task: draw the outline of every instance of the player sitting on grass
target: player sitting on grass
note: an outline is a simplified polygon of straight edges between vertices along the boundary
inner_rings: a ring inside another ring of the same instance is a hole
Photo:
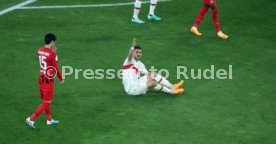
[[[134,11],[133,15],[132,22],[140,24],[142,24],[146,22],[140,19],[139,18],[138,16],[141,8],[142,2],[144,0],[136,0],[134,4]],[[151,0],[150,3],[150,8],[149,12],[148,17],[149,20],[158,21],[162,20],[161,19],[161,18],[156,16],[154,13],[155,8],[158,0]]]
[[[184,81],[182,80],[178,83],[174,85],[170,83],[170,82],[160,75],[153,72],[148,72],[145,67],[143,63],[140,60],[142,53],[142,49],[141,47],[136,45],[136,41],[134,37],[132,46],[129,52],[128,56],[125,60],[123,66],[123,82],[124,88],[127,94],[130,95],[136,95],[147,94],[145,93],[149,90],[147,89],[153,89],[157,91],[160,91],[171,94],[182,94],[184,91],[184,89],[179,87],[183,86],[182,85]]]
[[[228,39],[228,35],[224,34],[221,30],[220,25],[220,23],[218,19],[218,10],[216,4],[216,0],[204,0],[204,4],[200,11],[192,28],[191,27],[191,32],[196,35],[199,36],[200,36],[203,34],[199,32],[197,28],[200,23],[204,17],[206,13],[207,13],[209,8],[213,9],[212,10],[212,15],[213,19],[217,32],[218,37],[222,39]]]

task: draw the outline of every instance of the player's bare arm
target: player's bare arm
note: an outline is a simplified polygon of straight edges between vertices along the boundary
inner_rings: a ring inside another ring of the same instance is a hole
[[[136,38],[133,38],[132,46],[131,47],[128,54],[128,61],[131,61],[132,57],[133,59],[134,48],[136,45]]]
[[[55,46],[50,48],[52,49],[51,50],[55,52],[59,49]],[[64,84],[64,80],[63,78],[60,82],[61,85]]]

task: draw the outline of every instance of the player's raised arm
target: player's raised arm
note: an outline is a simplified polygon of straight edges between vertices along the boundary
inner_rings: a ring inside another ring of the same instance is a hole
[[[136,45],[136,40],[137,39],[133,38],[133,42],[128,54],[128,61],[131,61],[132,57],[133,59],[134,48]]]

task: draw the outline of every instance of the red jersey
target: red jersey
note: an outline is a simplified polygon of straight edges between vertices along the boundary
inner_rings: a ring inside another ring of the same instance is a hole
[[[62,80],[62,76],[58,67],[58,59],[56,53],[49,48],[39,48],[37,54],[39,58],[40,68],[40,76],[45,76],[50,79],[53,79],[55,76],[56,73],[60,81]]]

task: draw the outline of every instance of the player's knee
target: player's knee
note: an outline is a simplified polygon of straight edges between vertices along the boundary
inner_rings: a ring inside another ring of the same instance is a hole
[[[156,86],[157,84],[153,81],[148,81],[147,86],[148,88],[152,88]]]

